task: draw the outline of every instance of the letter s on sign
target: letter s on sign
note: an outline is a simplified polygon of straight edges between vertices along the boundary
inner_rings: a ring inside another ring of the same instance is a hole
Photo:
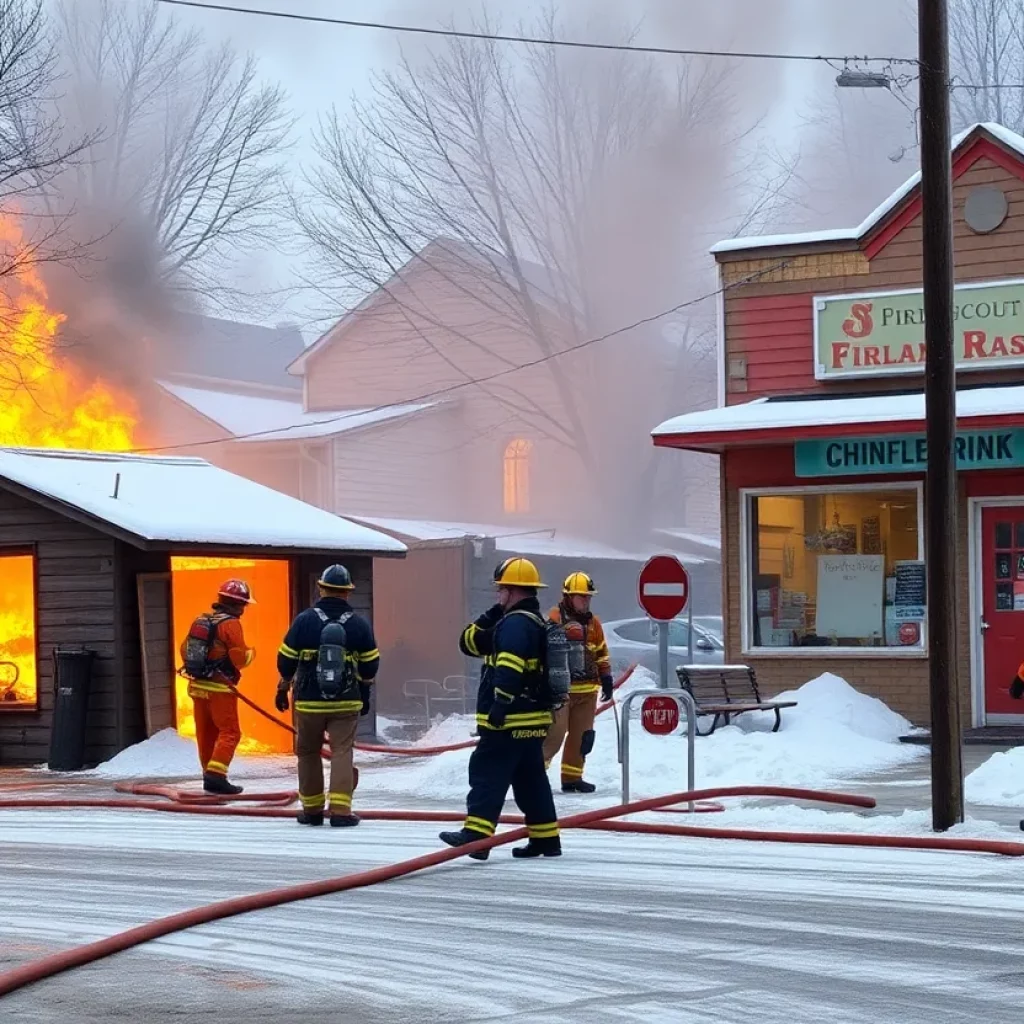
[[[843,322],[842,329],[847,336],[856,339],[862,338],[871,334],[873,330],[872,303],[852,303],[851,317]]]

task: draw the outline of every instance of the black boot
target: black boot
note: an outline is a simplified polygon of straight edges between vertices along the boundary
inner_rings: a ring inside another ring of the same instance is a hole
[[[447,831],[439,834],[439,838],[449,846],[456,847],[467,845],[485,838],[482,834],[464,829],[456,831]],[[467,855],[472,859],[485,862],[489,856],[489,850],[483,850]]]
[[[513,848],[512,857],[519,859],[542,857],[560,857],[562,852],[561,848],[560,837],[529,839],[526,846]]]
[[[351,813],[347,814],[330,814],[330,823],[331,827],[354,827],[359,825],[361,820],[356,814]]]
[[[322,826],[324,823],[324,815],[323,811],[307,811],[303,810],[298,813],[296,821],[301,825],[316,826]]]
[[[588,794],[596,792],[596,786],[581,779],[580,780],[568,782],[562,782],[561,788],[563,793],[573,793]]]
[[[203,778],[203,788],[206,793],[227,796],[237,795],[243,793],[243,787],[230,783],[226,777],[217,773],[205,772]]]

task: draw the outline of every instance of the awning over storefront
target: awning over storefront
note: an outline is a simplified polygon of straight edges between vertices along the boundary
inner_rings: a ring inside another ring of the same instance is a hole
[[[775,397],[685,414],[667,420],[651,431],[655,446],[719,453],[729,447],[775,445],[822,437],[864,437],[920,432],[925,430],[925,404],[923,392],[864,396]],[[960,390],[957,395],[957,425],[959,430],[1024,427],[1024,386],[995,386]]]

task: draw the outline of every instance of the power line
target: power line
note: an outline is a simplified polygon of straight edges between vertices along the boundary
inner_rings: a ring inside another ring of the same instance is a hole
[[[766,275],[789,265],[790,260],[784,258],[746,277],[687,301],[604,334],[523,363],[512,366],[483,377],[471,379],[414,397],[384,404],[367,409],[360,409],[338,414],[323,419],[234,435],[227,438],[215,438],[172,445],[136,448],[129,451],[135,454],[158,453],[195,448],[285,434],[289,431],[342,422],[347,419],[362,417],[375,413],[420,403],[447,395],[467,387],[485,384],[508,375],[543,364],[551,360],[580,351],[676,313],[724,293],[736,287],[751,283]],[[311,440],[307,437],[293,438],[281,437],[277,440]]]
[[[218,3],[206,3],[199,0],[153,0],[158,3],[174,6],[354,28],[363,28],[401,33],[473,40],[596,50],[697,57],[858,63],[874,62],[917,65],[918,61],[912,58],[856,56],[834,56],[767,52],[703,50],[532,37],[508,34],[437,28],[337,18],[296,12],[258,9]]]

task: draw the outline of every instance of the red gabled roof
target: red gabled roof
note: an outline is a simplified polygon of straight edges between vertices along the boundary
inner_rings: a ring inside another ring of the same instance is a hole
[[[711,248],[712,254],[735,253],[757,249],[805,246],[810,244],[833,245],[838,242],[855,242],[871,260],[921,212],[920,175],[919,170],[884,201],[858,227],[791,234],[732,239],[720,242]],[[1024,137],[996,123],[978,123],[954,137],[952,148],[954,181],[982,159],[987,158],[1024,181]]]

